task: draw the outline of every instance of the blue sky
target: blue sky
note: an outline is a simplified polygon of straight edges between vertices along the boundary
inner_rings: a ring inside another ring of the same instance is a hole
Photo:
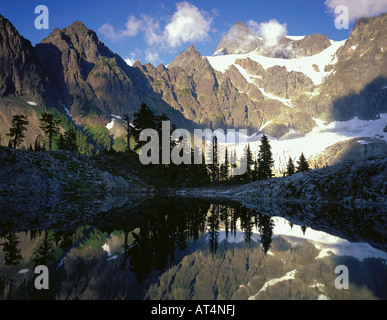
[[[9,19],[18,30],[20,34],[31,41],[33,45],[39,42],[57,27],[61,29],[78,20],[83,22],[87,27],[97,32],[98,37],[113,51],[129,61],[139,59],[142,63],[151,62],[155,64],[162,63],[167,64],[173,60],[179,52],[184,51],[192,42],[202,55],[212,55],[223,35],[238,21],[255,25],[275,19],[285,27],[288,35],[302,35],[316,33],[326,34],[332,40],[342,40],[347,38],[357,17],[375,15],[387,11],[387,0],[241,0],[237,1],[219,0],[164,1],[149,0],[133,1],[123,0],[95,1],[69,0],[65,1],[49,0],[0,0],[0,14]],[[333,9],[339,4],[347,4],[351,14],[349,29],[336,29]],[[34,21],[38,15],[34,13],[35,7],[42,4],[49,8],[49,30],[39,30],[34,27]]]

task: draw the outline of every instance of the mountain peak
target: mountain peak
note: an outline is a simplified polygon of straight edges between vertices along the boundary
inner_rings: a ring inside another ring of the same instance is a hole
[[[0,96],[15,95],[27,96],[29,98],[41,101],[42,98],[39,92],[44,93],[43,80],[44,78],[41,65],[39,60],[35,53],[30,41],[21,36],[12,23],[7,19],[0,15]]]
[[[187,48],[186,52],[197,52],[197,51],[194,45],[192,44]]]
[[[42,43],[52,43],[62,51],[72,48],[76,49],[81,55],[86,57],[89,62],[96,63],[99,57],[101,56],[113,57],[114,55],[98,38],[97,34],[92,30],[88,29],[82,21],[76,21],[64,29],[60,30],[59,28],[54,29],[46,39],[42,40],[41,44]]]
[[[202,56],[196,49],[192,43],[187,49],[187,50],[180,53],[168,66],[168,68],[175,67],[180,67],[184,69],[195,61],[200,61],[202,60]]]
[[[227,34],[223,36],[215,52],[217,54],[232,54],[247,53],[252,51],[256,49],[261,43],[261,41],[249,27],[241,21],[239,21],[231,27]]]
[[[235,29],[241,29],[241,28],[246,30],[246,32],[252,32],[250,28],[243,22],[241,21],[239,21],[233,25],[230,30]]]
[[[85,35],[89,34],[94,36],[98,42],[98,39],[95,32],[92,30],[86,27],[84,23],[80,21],[76,21],[70,25],[62,30],[62,32],[68,35],[76,34],[79,35]]]

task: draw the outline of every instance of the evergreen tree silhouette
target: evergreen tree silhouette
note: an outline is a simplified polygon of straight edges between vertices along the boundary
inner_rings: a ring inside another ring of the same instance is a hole
[[[224,163],[220,166],[220,177],[222,181],[227,181],[229,178],[229,166],[230,166],[228,158],[228,149],[226,146],[225,151],[225,159]]]
[[[212,161],[208,166],[212,176],[213,181],[219,181],[219,170],[218,151],[218,141],[216,136],[214,133],[212,143]],[[211,151],[210,154],[211,156]]]
[[[12,122],[12,126],[9,131],[10,132],[5,135],[12,137],[10,139],[9,146],[16,148],[21,145],[25,137],[24,133],[27,129],[26,125],[27,126],[29,122],[26,116],[22,114],[18,115],[14,115],[13,118]]]
[[[210,215],[208,218],[208,223],[209,229],[208,231],[209,235],[209,239],[210,251],[213,257],[215,255],[218,247],[219,235],[219,205],[215,204],[211,204],[210,209]]]
[[[252,181],[254,176],[254,173],[253,168],[254,162],[250,146],[250,144],[248,144],[246,148],[246,153],[245,151],[246,159],[246,171],[243,176],[243,180],[248,181]]]
[[[3,245],[3,251],[5,255],[5,265],[18,265],[20,261],[22,258],[21,254],[21,250],[22,249],[18,248],[19,242],[19,241],[15,233],[8,233],[5,237],[5,242],[0,244]]]
[[[297,172],[306,172],[310,171],[309,165],[308,162],[305,157],[303,153],[301,153],[301,155],[298,161],[297,162],[298,166],[297,168]]]
[[[45,112],[45,114],[44,112],[39,120],[40,124],[40,127],[44,132],[47,136],[49,140],[49,151],[53,150],[52,149],[52,141],[54,137],[60,133],[59,126],[60,120],[56,120],[52,114]]]
[[[259,151],[258,159],[258,178],[259,180],[266,179],[270,179],[272,176],[272,167],[274,163],[274,161],[272,157],[271,147],[268,139],[266,135],[264,134],[261,139],[261,143]]]
[[[128,114],[124,114],[122,118],[126,123],[127,125],[127,134],[126,132],[127,145],[126,150],[129,151],[130,151],[130,135],[131,129],[130,122],[130,118]]]
[[[142,103],[138,111],[134,113],[133,124],[134,127],[130,127],[130,133],[134,140],[136,144],[134,149],[135,151],[141,149],[148,141],[140,141],[139,138],[141,131],[145,129],[157,129],[157,118],[152,110],[144,103]]]
[[[64,135],[66,150],[73,151],[78,151],[77,138],[76,133],[74,130],[70,129],[71,130],[66,131]]]
[[[295,168],[294,163],[291,157],[290,156],[288,162],[287,167],[286,174],[289,176],[295,173]]]
[[[66,141],[63,134],[61,133],[60,132],[59,138],[57,143],[58,149],[62,150],[66,150]]]
[[[262,215],[264,214],[259,214],[258,217],[258,229],[260,233],[261,239],[262,247],[264,254],[268,254],[267,253],[271,245],[274,226],[274,223],[270,216]]]

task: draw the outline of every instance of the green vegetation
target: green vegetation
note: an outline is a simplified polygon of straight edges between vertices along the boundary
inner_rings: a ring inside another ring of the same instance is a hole
[[[52,149],[52,139],[60,133],[59,125],[60,121],[55,119],[53,114],[45,113],[44,112],[39,120],[40,122],[40,127],[44,132],[47,136],[49,140],[49,151],[53,150]]]
[[[127,149],[127,145],[125,139],[121,137],[117,137],[119,138],[115,138],[114,141],[113,146],[112,146],[115,151],[120,152],[125,152]]]
[[[21,114],[19,115],[14,115],[13,118],[12,123],[12,127],[10,128],[10,132],[6,135],[11,137],[10,141],[9,142],[9,146],[15,148],[21,145],[23,141],[25,136],[24,132],[27,130],[27,126],[29,122],[26,116]]]
[[[86,124],[84,127],[84,132],[87,137],[88,137],[97,144],[97,145],[102,147],[102,149],[109,149],[111,148],[113,143],[110,134],[109,130],[105,127],[101,125],[97,125],[93,127],[89,125]]]

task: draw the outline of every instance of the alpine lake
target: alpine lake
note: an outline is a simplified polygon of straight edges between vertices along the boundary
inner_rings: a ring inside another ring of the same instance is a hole
[[[153,196],[137,194],[123,197],[101,197],[86,201],[75,197],[67,199],[0,198],[0,299],[25,300],[74,300],[113,300],[117,299],[140,300],[263,300],[372,299],[387,300],[387,264],[386,209],[382,207],[354,207],[335,204],[315,204],[258,202],[245,204],[225,199],[176,197],[164,195]],[[43,279],[36,266],[44,266],[48,278]],[[47,288],[38,287],[45,281]]]

